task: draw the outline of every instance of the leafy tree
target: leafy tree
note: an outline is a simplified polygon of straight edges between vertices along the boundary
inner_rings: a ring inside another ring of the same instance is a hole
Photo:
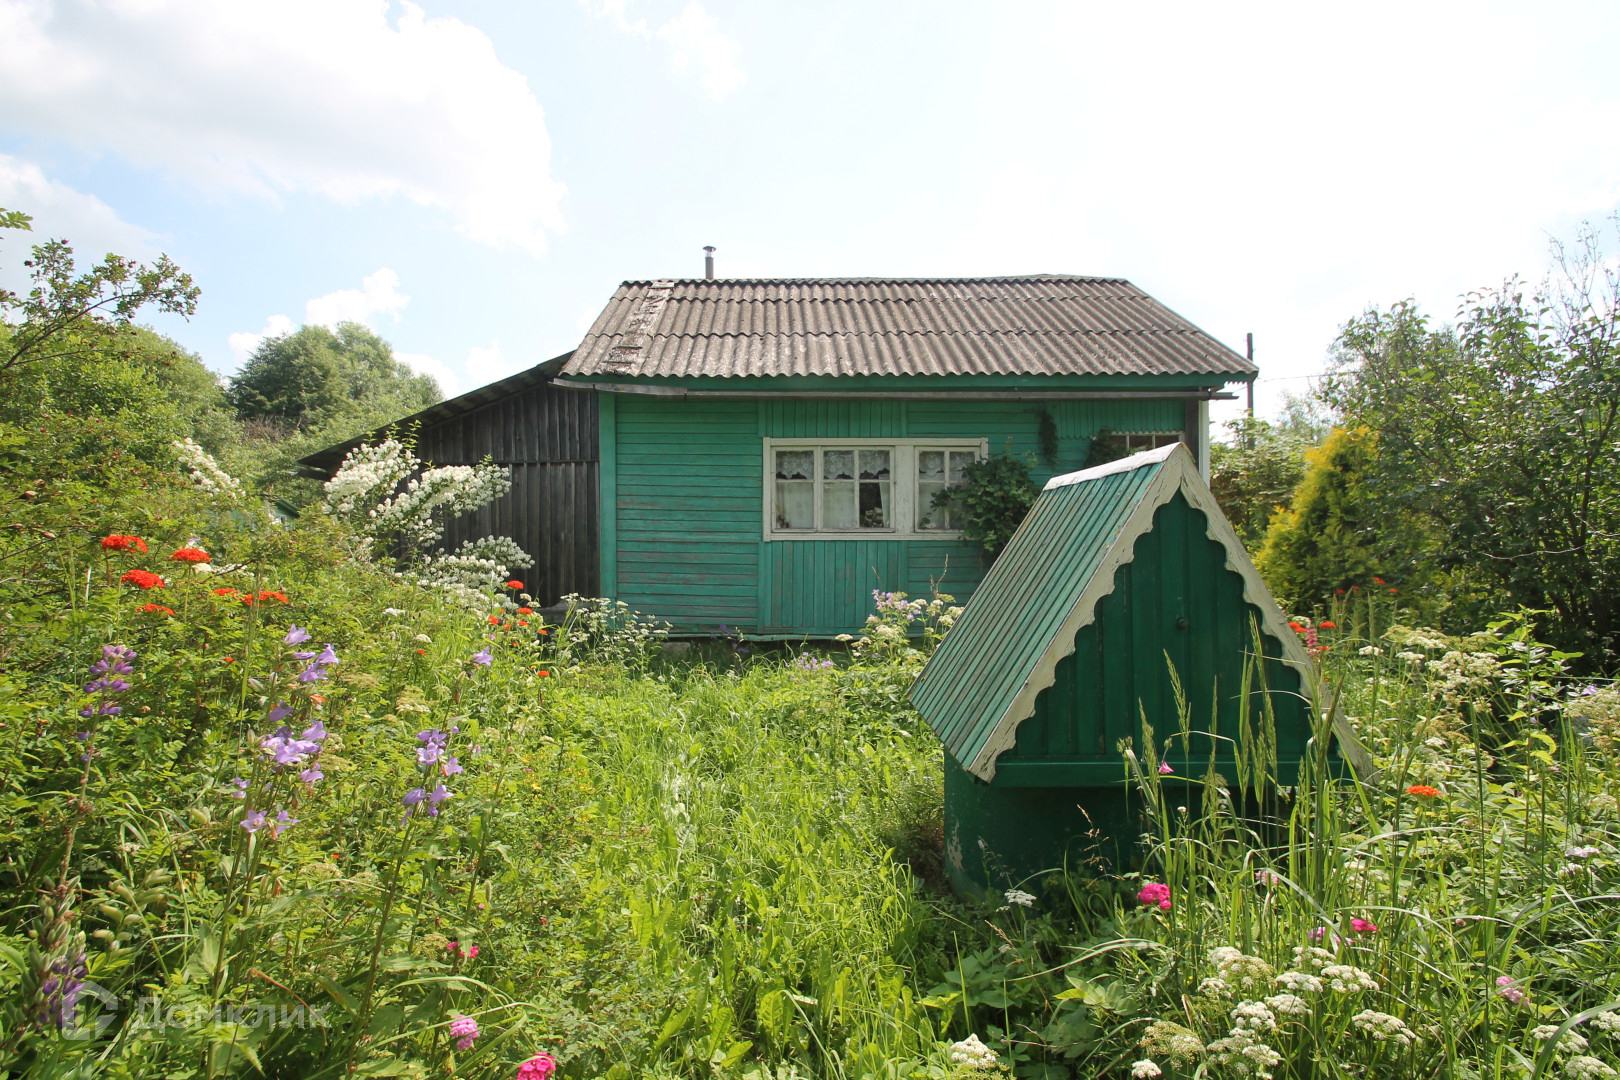
[[[382,424],[435,403],[443,398],[437,383],[429,376],[414,375],[406,365],[395,359],[390,344],[361,324],[346,321],[333,330],[317,325],[304,326],[297,331],[263,341],[240,372],[231,378],[227,396],[242,421],[266,421],[285,430],[306,431],[321,428],[344,418],[359,417]]]
[[[1335,350],[1336,372],[1323,396],[1349,421],[1377,432],[1378,454],[1366,466],[1367,512],[1380,523],[1419,522],[1441,539],[1428,556],[1439,572],[1469,567],[1498,586],[1513,604],[1556,610],[1558,644],[1613,654],[1620,650],[1620,315],[1620,273],[1604,265],[1595,236],[1588,229],[1573,259],[1560,259],[1561,276],[1530,295],[1516,282],[1471,295],[1455,329],[1434,329],[1411,302],[1367,313],[1346,325]]]
[[[1326,435],[1297,410],[1298,415],[1287,415],[1277,423],[1245,417],[1228,422],[1229,442],[1213,442],[1210,448],[1210,486],[1223,510],[1244,543],[1253,550],[1264,541],[1272,516],[1289,504],[1306,471],[1306,453]]]

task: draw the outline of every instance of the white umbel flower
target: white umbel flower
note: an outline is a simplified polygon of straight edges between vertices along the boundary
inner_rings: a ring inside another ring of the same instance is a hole
[[[1611,1035],[1620,1034],[1620,1012],[1610,1011],[1595,1015],[1591,1019],[1592,1025]]]
[[[1004,896],[1007,905],[1028,908],[1032,908],[1037,898],[1033,895],[1017,889],[1010,889],[1005,891]]]
[[[1311,1014],[1308,1004],[1301,998],[1291,993],[1284,993],[1268,997],[1264,1000],[1267,1007],[1277,1014],[1288,1016],[1307,1016]]]
[[[1378,983],[1370,974],[1354,966],[1333,964],[1322,968],[1322,976],[1331,990],[1338,993],[1347,994],[1363,991],[1373,991],[1378,989]]]
[[[1588,1042],[1585,1038],[1574,1031],[1566,1031],[1556,1047],[1556,1053],[1571,1053],[1588,1048]],[[1531,1036],[1538,1041],[1545,1041],[1550,1040],[1557,1034],[1558,1025],[1539,1025],[1531,1031]]]
[[[1409,1046],[1416,1041],[1416,1035],[1398,1018],[1388,1014],[1371,1010],[1364,1010],[1351,1018],[1352,1024],[1361,1032],[1378,1041],[1395,1042],[1402,1046]]]
[[[951,1045],[950,1050],[951,1060],[970,1069],[985,1070],[994,1068],[998,1063],[998,1055],[980,1041],[976,1034],[970,1034],[967,1038]]]
[[[1131,1075],[1134,1080],[1153,1080],[1163,1075],[1162,1069],[1150,1059],[1143,1059],[1133,1063],[1131,1067]]]
[[[1614,1080],[1620,1073],[1600,1059],[1586,1055],[1578,1055],[1569,1059],[1564,1068],[1564,1075],[1571,1080]]]
[[[1283,989],[1291,994],[1306,993],[1319,993],[1323,991],[1324,985],[1322,979],[1315,975],[1309,973],[1296,971],[1286,971],[1275,977],[1276,984]]]

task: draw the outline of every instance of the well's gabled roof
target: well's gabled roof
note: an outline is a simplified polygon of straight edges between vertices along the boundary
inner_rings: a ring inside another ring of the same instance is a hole
[[[1308,658],[1219,508],[1186,448],[1180,443],[1051,480],[917,680],[910,700],[963,767],[986,782],[994,778],[997,757],[1015,744],[1017,726],[1034,713],[1037,695],[1054,683],[1056,664],[1073,651],[1076,633],[1093,619],[1098,601],[1113,590],[1116,569],[1133,557],[1136,539],[1152,527],[1154,512],[1181,491],[1207,518],[1210,537],[1226,546],[1228,567],[1244,578],[1244,597],[1260,611],[1263,630],[1281,643],[1285,661],[1304,666]]]
[[[696,279],[623,282],[565,367],[563,375],[644,377],[1046,375],[1205,375],[1228,381],[1253,378],[1255,365],[1122,278],[1035,275],[1022,277],[929,279]]]

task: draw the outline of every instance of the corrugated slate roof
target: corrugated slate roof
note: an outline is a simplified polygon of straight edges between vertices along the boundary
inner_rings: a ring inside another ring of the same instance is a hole
[[[1190,454],[1180,443],[1049,481],[1027,517],[973,595],[961,617],[928,662],[911,691],[911,700],[958,762],[986,782],[994,778],[997,757],[1015,744],[1017,725],[1034,713],[1036,696],[1052,684],[1057,663],[1073,651],[1075,634],[1093,619],[1097,602],[1113,590],[1116,569],[1133,556],[1135,539],[1152,527],[1153,513],[1179,491],[1208,516],[1210,535],[1228,548],[1228,565],[1243,577],[1245,598],[1260,610],[1265,631],[1281,643],[1285,660],[1304,665],[1306,655],[1205,485]]]
[[[675,279],[623,282],[563,370],[564,376],[702,377],[906,375],[1211,375],[1230,381],[1253,377],[1255,366],[1124,279],[1036,274],[1026,277],[927,279]]]

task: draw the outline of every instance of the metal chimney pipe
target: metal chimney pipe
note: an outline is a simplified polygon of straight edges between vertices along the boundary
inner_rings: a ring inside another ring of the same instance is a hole
[[[715,276],[714,258],[713,254],[716,249],[714,246],[704,246],[705,256],[705,280],[713,280]]]

